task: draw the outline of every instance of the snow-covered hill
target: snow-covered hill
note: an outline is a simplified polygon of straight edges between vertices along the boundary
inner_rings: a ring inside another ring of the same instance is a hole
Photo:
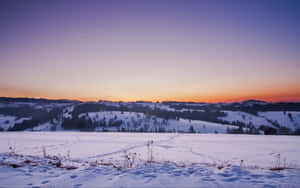
[[[83,117],[91,120],[98,125],[102,124],[106,126],[100,126],[95,129],[97,131],[122,131],[155,132],[184,132],[207,133],[226,133],[227,128],[236,128],[236,126],[222,124],[204,121],[198,120],[179,119],[177,120],[167,120],[153,116],[148,116],[142,113],[131,112],[109,111],[104,112],[92,112],[85,114],[80,114],[79,117]],[[112,126],[115,122],[120,122],[120,126]]]
[[[297,134],[300,130],[300,103],[268,103],[261,101],[252,100],[239,103],[219,103],[215,104],[205,103],[162,102],[153,103],[149,102],[115,102],[109,101],[89,102],[85,103],[77,101],[55,101],[39,99],[28,99],[24,101],[20,99],[0,99],[0,130],[7,131],[64,131],[68,130],[95,131],[113,131],[148,132],[176,132],[207,133],[226,133],[229,129],[231,133],[241,133],[245,132],[250,133],[285,134]]]

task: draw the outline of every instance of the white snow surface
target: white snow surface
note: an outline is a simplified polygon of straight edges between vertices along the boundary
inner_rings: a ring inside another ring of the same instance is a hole
[[[34,166],[27,164],[19,168],[14,168],[4,165],[0,166],[0,187],[200,187],[298,187],[300,183],[300,172],[299,167],[300,163],[300,137],[286,136],[242,135],[208,134],[145,133],[101,133],[93,132],[89,133],[77,132],[2,132],[0,138],[0,162],[14,161],[21,162],[29,155],[43,158],[43,147],[47,155],[67,157],[80,162],[71,162],[72,165],[79,166],[77,170],[69,170],[56,168],[48,164]],[[148,157],[147,141],[153,141],[152,149],[154,163],[143,165],[137,165],[132,168],[126,168],[119,170],[110,166],[90,166],[85,162],[94,162],[98,161],[116,164],[124,164],[124,151],[129,154],[136,153],[136,161],[146,161]],[[279,161],[287,167],[299,168],[279,171],[271,171],[267,169],[277,166]],[[8,154],[12,149],[18,154],[23,156],[10,158]],[[225,166],[220,170],[212,165]]]

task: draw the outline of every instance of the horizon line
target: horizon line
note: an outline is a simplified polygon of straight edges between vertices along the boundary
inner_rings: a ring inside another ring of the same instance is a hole
[[[102,101],[113,102],[138,103],[136,102],[155,103],[171,102],[188,103],[208,103],[212,104],[225,103],[238,103],[250,101],[256,101],[268,103],[300,103],[300,101],[283,101],[277,100],[279,101],[263,100],[254,98],[250,98],[242,100],[221,101],[211,102],[200,101],[192,100],[112,100],[104,99],[98,98],[100,99],[94,99],[66,98],[61,98],[41,97],[30,97],[22,96],[14,97],[4,96],[0,96],[0,100],[1,98],[18,99],[25,99],[44,100],[57,100],[76,101],[85,103],[88,102],[98,102]]]

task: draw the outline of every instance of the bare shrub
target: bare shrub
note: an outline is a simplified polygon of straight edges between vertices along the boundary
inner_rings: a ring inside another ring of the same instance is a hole
[[[275,171],[279,171],[287,169],[292,169],[296,168],[296,165],[289,164],[288,165],[287,160],[285,157],[282,162],[281,160],[281,156],[279,152],[276,156],[275,154],[276,161],[275,162],[275,166],[269,169],[270,170]]]
[[[23,166],[22,165],[14,163],[10,164],[8,165],[14,168],[18,168]]]
[[[152,161],[153,163],[153,144],[154,142],[155,141],[151,140],[147,142],[147,161],[151,163]]]
[[[8,148],[10,153],[15,154],[16,152],[16,142],[10,143],[9,141],[8,143]]]
[[[70,150],[68,150],[67,153],[67,160],[70,160],[71,159],[70,154]]]
[[[127,153],[126,149],[125,151],[124,149],[124,162],[123,167],[126,168],[131,168],[135,166],[136,165],[137,155],[136,153]]]
[[[45,146],[42,146],[43,157],[46,158],[47,157],[46,148]]]

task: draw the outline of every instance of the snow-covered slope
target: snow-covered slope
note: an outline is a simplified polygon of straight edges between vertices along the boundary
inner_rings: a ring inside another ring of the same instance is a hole
[[[224,111],[227,115],[224,117],[219,118],[219,119],[227,121],[233,123],[231,122],[235,122],[239,121],[245,123],[246,125],[250,125],[251,124],[257,128],[262,125],[268,126],[271,127],[275,127],[263,117],[250,114],[245,112],[237,111]]]
[[[300,112],[285,112],[279,111],[281,112],[259,112],[259,116],[263,117],[277,123],[281,126],[283,127],[287,127],[292,130],[295,130],[296,128],[300,128]]]
[[[6,130],[11,127],[12,127],[17,123],[21,123],[25,120],[29,120],[32,118],[30,117],[17,118],[16,116],[1,115],[0,113],[0,127],[4,129],[5,130]]]
[[[265,112],[260,112],[259,111],[257,115],[250,114],[245,112],[237,111],[223,111],[227,114],[226,115],[225,117],[220,117],[219,119],[230,122],[230,123],[237,122],[237,121],[245,123],[247,125],[252,125],[256,127],[257,128],[262,125],[274,128],[282,127],[286,127],[292,130],[292,131],[298,129],[296,128],[300,128],[300,112],[279,111]]]

